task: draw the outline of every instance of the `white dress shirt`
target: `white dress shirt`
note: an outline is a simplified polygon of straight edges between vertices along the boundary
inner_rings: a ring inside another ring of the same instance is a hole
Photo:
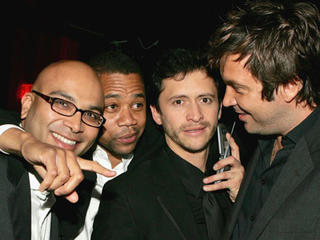
[[[29,177],[31,192],[31,205],[32,227],[31,225],[32,240],[50,240],[51,215],[50,209],[56,201],[53,193],[47,191],[41,192],[39,190],[40,183],[34,174],[29,172]],[[104,184],[115,177],[107,177],[97,174],[97,178],[95,186],[93,190],[86,216],[84,225],[75,239],[78,240],[90,240],[93,228],[93,222],[99,208],[100,198]],[[110,169],[112,168],[111,163],[106,152],[98,145],[93,154],[93,159],[104,167]],[[115,171],[117,176],[127,171],[128,166],[132,159],[133,155],[126,159],[123,159],[115,168],[111,169]],[[8,129],[11,128],[18,128],[24,130],[13,124],[7,124],[3,125],[0,125],[0,135]],[[6,153],[1,148],[0,151]]]
[[[55,198],[53,193],[48,191],[40,192],[39,190],[40,182],[36,176],[38,174],[34,172],[28,172],[29,178],[31,198],[31,240],[50,240],[51,218],[51,208],[55,202]],[[23,129],[15,125],[11,124],[0,125],[0,135],[8,129],[11,128],[16,128]],[[0,150],[2,152],[8,154],[1,149]]]
[[[97,180],[94,188],[92,193],[90,203],[87,212],[84,225],[79,234],[74,240],[90,240],[93,228],[93,222],[98,210],[100,202],[100,198],[104,184],[115,177],[107,177],[97,174]],[[96,149],[93,154],[93,160],[97,162],[106,168],[111,169],[111,162],[110,161],[106,152],[98,145]],[[124,159],[114,168],[112,170],[116,171],[116,176],[117,176],[127,171],[128,166],[134,156],[132,154],[128,159]]]
[[[55,197],[53,193],[48,191],[41,192],[37,189],[39,189],[40,183],[35,174],[29,172],[29,177],[31,192],[31,240],[50,240],[51,218],[51,208],[55,202]]]

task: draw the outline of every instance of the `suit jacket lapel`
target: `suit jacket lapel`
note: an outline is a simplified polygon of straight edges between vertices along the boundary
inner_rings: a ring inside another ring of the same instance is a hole
[[[152,161],[153,173],[153,179],[155,186],[155,191],[157,195],[157,200],[161,208],[165,213],[170,221],[178,231],[182,239],[197,239],[198,236],[196,228],[196,224],[193,219],[194,219],[190,206],[188,205],[185,193],[179,179],[177,177],[173,167],[169,160],[165,150],[162,149],[162,154],[158,157]]]
[[[310,156],[307,144],[303,137],[297,144],[295,148],[290,155],[277,180],[270,193],[268,198],[260,212],[257,218],[253,228],[250,235],[249,239],[257,239],[259,235],[264,229],[272,217],[273,217],[289,195],[293,192],[297,185],[299,185],[304,179],[312,170],[315,167]]]
[[[92,172],[84,172],[85,178],[76,189],[79,196],[79,201],[73,204],[68,201],[62,197],[58,197],[52,211],[55,213],[59,221],[59,229],[61,237],[68,239],[72,239],[76,237],[79,231],[84,224],[86,215],[89,205],[91,198],[91,194],[96,182],[96,174]]]
[[[50,240],[58,240],[59,238],[59,227],[58,220],[56,215],[52,210],[51,212],[51,221],[50,236]]]
[[[257,148],[254,154],[253,154],[251,162],[249,164],[247,169],[242,183],[239,190],[239,194],[238,195],[234,206],[234,210],[231,215],[229,224],[228,225],[226,233],[225,239],[230,239],[240,211],[242,206],[245,195],[246,192],[254,172],[254,170],[258,161],[260,161],[260,157],[261,151],[259,147],[257,147]]]
[[[25,160],[16,159],[12,159],[9,163],[8,170],[8,177],[14,188],[12,192],[9,196],[9,203],[8,203],[11,220],[13,228],[14,235],[16,239],[31,239],[31,199],[29,179],[28,173],[25,167],[22,162]]]

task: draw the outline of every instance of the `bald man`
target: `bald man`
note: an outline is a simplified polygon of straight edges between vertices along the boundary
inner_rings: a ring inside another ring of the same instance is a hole
[[[79,182],[84,178],[80,168],[94,168],[88,162],[77,157],[85,153],[95,141],[100,128],[105,122],[103,115],[104,101],[102,87],[97,75],[87,64],[77,61],[61,61],[49,65],[38,75],[31,92],[25,94],[21,101],[21,126],[26,132],[25,137],[26,141],[20,139],[16,144],[23,144],[19,148],[26,152],[34,142],[27,134],[31,134],[49,148],[53,146],[52,154],[55,156],[58,167],[57,171],[65,172],[60,178],[55,178],[50,187],[54,189],[54,185],[59,185],[66,179],[70,179],[74,182]],[[58,239],[58,226],[54,213],[51,209],[55,202],[55,198],[52,192],[43,191],[39,190],[41,179],[39,175],[46,174],[46,169],[39,164],[38,174],[21,158],[0,153],[0,231],[2,239]]]

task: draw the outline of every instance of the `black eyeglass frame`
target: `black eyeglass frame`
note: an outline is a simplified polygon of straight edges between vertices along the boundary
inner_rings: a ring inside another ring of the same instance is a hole
[[[74,115],[78,112],[82,113],[81,114],[81,121],[85,124],[91,127],[100,128],[106,121],[106,120],[102,114],[100,115],[101,119],[101,122],[99,126],[95,126],[88,123],[83,120],[83,117],[84,113],[90,113],[99,114],[90,110],[85,110],[79,109],[76,105],[71,102],[61,98],[50,97],[50,96],[43,94],[35,90],[32,90],[32,92],[39,96],[43,99],[50,104],[52,110],[57,113],[63,116],[70,117]],[[53,104],[54,104],[56,100],[60,100],[64,102],[66,102],[71,105],[74,106],[75,111],[71,114],[64,114],[60,112],[59,112],[53,108]]]

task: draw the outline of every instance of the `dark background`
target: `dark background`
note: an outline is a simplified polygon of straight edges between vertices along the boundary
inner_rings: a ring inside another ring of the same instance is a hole
[[[0,107],[11,110],[20,110],[19,93],[21,84],[32,84],[36,77],[43,67],[54,61],[62,59],[75,59],[84,60],[91,55],[102,49],[120,48],[127,53],[135,57],[141,64],[146,73],[150,70],[149,65],[158,51],[164,48],[175,47],[185,47],[196,48],[204,45],[226,11],[236,4],[242,4],[240,0],[233,0],[214,1],[210,4],[204,2],[196,1],[189,3],[185,1],[181,3],[177,2],[164,3],[160,1],[150,1],[146,3],[141,3],[136,1],[126,2],[99,1],[95,0],[80,1],[68,0],[63,1],[29,0],[21,0],[19,1],[12,1],[8,7],[3,9],[6,13],[3,21],[2,39],[5,39],[4,49],[4,71],[0,93],[2,98]]]
[[[4,42],[2,54],[4,69],[0,91],[1,99],[0,108],[20,111],[19,92],[21,84],[32,84],[40,70],[50,63],[62,59],[72,59],[85,60],[91,55],[103,49],[120,48],[124,51],[138,60],[146,73],[146,83],[150,80],[148,76],[150,65],[159,50],[172,47],[182,47],[197,48],[205,45],[218,24],[220,24],[225,13],[233,7],[243,4],[244,0],[192,1],[187,2],[169,1],[150,1],[146,2],[132,1],[88,0],[84,1],[68,0],[14,0],[1,7],[3,11],[2,20],[1,38]],[[310,0],[320,6],[319,0]],[[296,1],[294,0],[280,0],[284,1]]]
[[[22,0],[14,1],[5,6],[2,2],[2,21],[1,38],[4,42],[2,48],[4,69],[0,91],[1,100],[0,108],[11,110],[20,111],[20,92],[22,84],[32,84],[39,72],[47,65],[52,62],[63,59],[72,59],[85,60],[90,56],[103,49],[119,48],[135,58],[141,65],[146,74],[145,81],[149,81],[150,64],[155,58],[158,52],[165,48],[178,47],[198,48],[205,45],[226,12],[237,5],[242,5],[245,0],[231,0],[179,2],[150,1],[142,3],[135,0],[130,2],[120,1],[115,2],[107,0],[102,1],[94,0],[81,1],[69,0]],[[248,159],[255,143],[255,137],[246,133],[242,124],[238,121],[235,137],[240,136],[245,141],[238,141],[240,148],[244,153],[242,159]],[[223,109],[223,122],[231,125],[235,117],[231,109]],[[319,0],[310,0],[319,6]],[[294,0],[280,0],[284,1],[296,1]],[[245,166],[247,161],[242,161]]]

